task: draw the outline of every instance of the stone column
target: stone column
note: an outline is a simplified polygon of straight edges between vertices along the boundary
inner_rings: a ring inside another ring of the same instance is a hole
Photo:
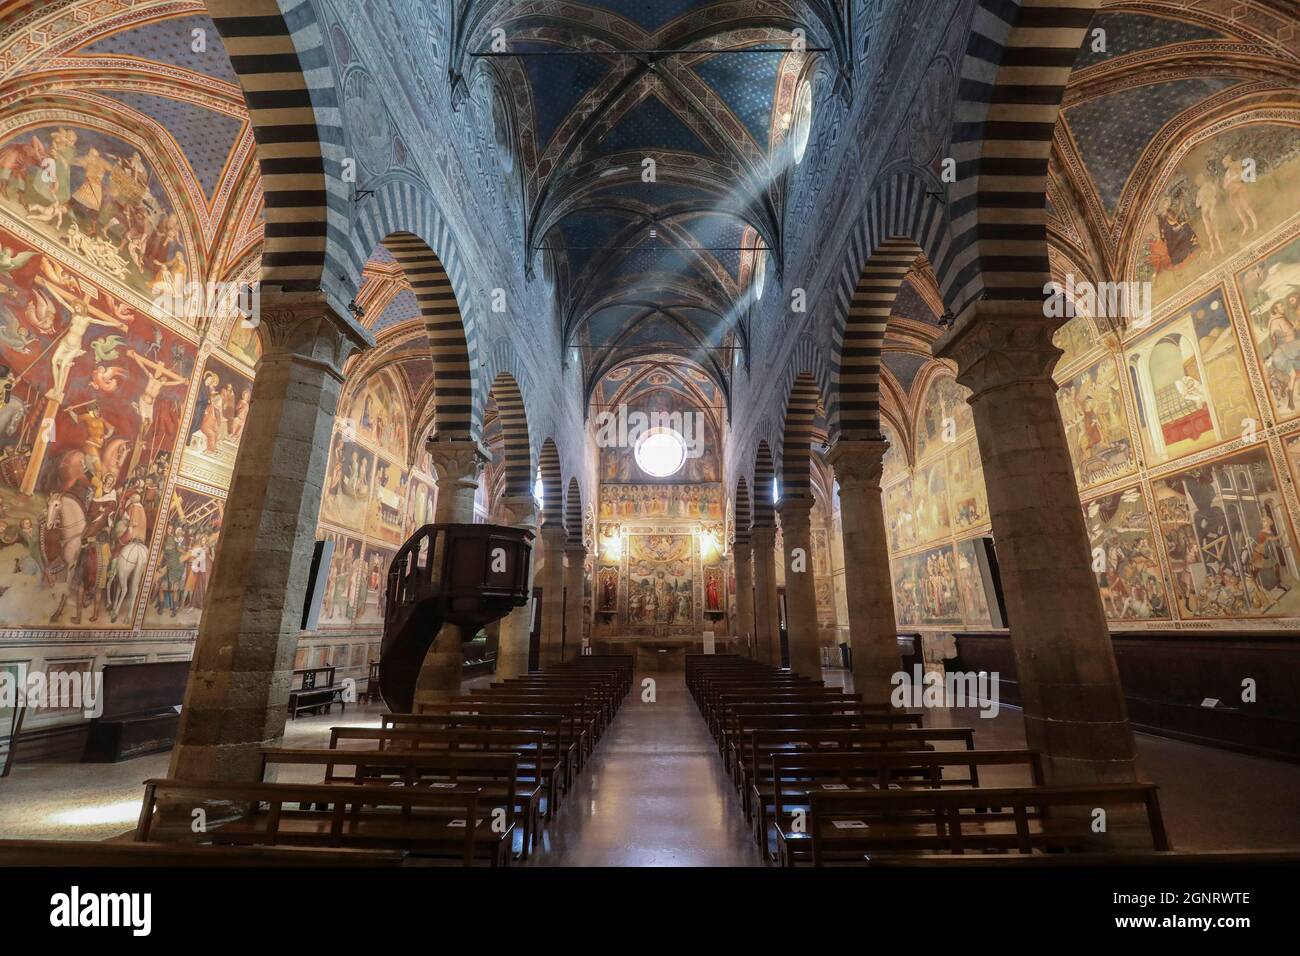
[[[755,625],[755,658],[777,668],[781,667],[781,659],[779,633],[779,607],[775,574],[775,528],[771,526],[754,526],[751,531],[751,541],[754,583]]]
[[[810,516],[814,501],[811,496],[785,497],[779,507],[785,553],[786,607],[791,671],[816,681],[821,678],[820,638],[817,617],[816,592],[812,560]]]
[[[530,599],[526,604],[513,610],[501,621],[495,672],[495,680],[505,680],[527,673],[530,634],[532,622],[532,606],[531,597],[532,581],[537,572],[538,554],[537,542],[535,538],[528,591]],[[495,523],[536,531],[536,503],[531,494],[502,498],[494,517]]]
[[[258,331],[264,349],[251,394],[248,421],[237,456],[206,602],[195,649],[168,776],[192,780],[253,781],[260,771],[259,748],[279,745],[283,731],[294,657],[299,637],[333,426],[343,379],[342,367],[352,351],[374,343],[370,334],[333,309],[321,296],[271,296],[264,291]]]
[[[563,565],[566,536],[564,528],[557,523],[543,525],[541,530],[544,558],[540,572],[543,592],[542,603],[542,628],[539,664],[544,669],[560,662],[564,603],[563,598],[564,572]]]
[[[569,542],[565,549],[566,562],[564,576],[565,603],[564,608],[564,635],[563,658],[566,662],[576,660],[581,654],[584,616],[583,612],[584,564],[587,552],[581,542]]]
[[[454,523],[471,524],[474,519],[473,505],[479,478],[487,457],[479,443],[472,440],[431,440],[425,444],[431,458],[437,492],[433,516],[435,524]],[[460,693],[463,667],[463,644],[475,635],[464,631],[460,626],[448,623],[443,625],[421,668],[415,691],[415,705],[446,702]]]
[[[736,590],[734,598],[733,619],[737,636],[743,641],[747,638],[749,642],[747,647],[743,646],[743,653],[756,658],[755,606],[753,585],[752,548],[748,542],[737,541],[733,547],[733,558],[735,574]]]
[[[854,691],[862,695],[864,702],[888,704],[892,689],[891,678],[900,668],[886,530],[880,483],[883,456],[889,445],[885,440],[838,440],[828,456],[839,486],[850,637]]]
[[[979,302],[975,316],[936,342],[936,354],[956,361],[959,381],[973,392],[968,400],[973,412],[1023,704],[1028,746],[1043,752],[1048,780],[1061,785],[1135,780],[1135,749],[1108,629],[1091,564],[1091,551],[1050,371],[1061,354],[1050,339],[1060,320],[1046,319],[1041,302]]]

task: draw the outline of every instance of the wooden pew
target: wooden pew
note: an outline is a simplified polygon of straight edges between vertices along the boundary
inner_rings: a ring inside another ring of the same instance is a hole
[[[916,788],[978,787],[978,766],[1012,766],[1022,768],[1028,787],[1041,787],[1043,778],[1041,759],[1037,751],[1019,750],[906,751],[877,749],[842,752],[780,751],[771,754],[771,781],[766,800],[759,800],[757,816],[762,821],[758,844],[769,852],[766,820],[770,819],[775,827],[777,858],[783,854],[793,861],[804,858],[809,852],[808,801],[813,793],[868,789],[889,790]],[[982,823],[1001,819],[990,805],[980,807]],[[943,773],[946,768],[965,769],[965,777]],[[797,818],[802,821],[798,827],[792,823]]]
[[[533,791],[521,793],[518,781],[519,753],[503,751],[467,753],[442,749],[337,749],[332,748],[264,748],[260,751],[263,780],[273,766],[312,766],[321,768],[322,784],[356,786],[378,784],[436,790],[451,790],[457,787],[476,788],[480,810],[491,815],[498,807],[506,810],[509,821],[520,820],[524,823],[521,855],[526,857],[529,849],[530,824],[535,819]],[[501,838],[513,843],[513,833],[512,829],[500,833]],[[366,733],[384,733],[363,728],[338,728]],[[352,767],[352,773],[339,773],[339,767]]]
[[[723,714],[719,744],[726,768],[734,775],[738,748],[747,732],[754,728],[887,729],[920,728],[923,722],[923,715],[900,711],[883,711],[871,705],[830,705],[787,702],[776,704],[739,704],[729,706]]]
[[[0,867],[58,867],[62,868],[177,867],[384,867],[401,865],[405,857],[404,852],[316,847],[193,845],[146,842],[115,842],[0,839]]]
[[[415,729],[532,731],[542,734],[542,758],[539,781],[544,787],[543,817],[549,819],[558,807],[560,793],[570,749],[565,740],[566,720],[561,714],[530,714],[513,712],[464,714],[449,710],[445,713],[387,714],[381,716],[381,729]],[[521,770],[527,770],[526,765],[521,765]]]
[[[803,719],[781,717],[771,718],[772,726],[765,726],[770,718],[752,718],[737,741],[741,744],[737,757],[736,785],[742,796],[742,805],[748,822],[752,823],[755,808],[762,803],[761,796],[770,791],[773,753],[799,750],[817,752],[848,752],[861,749],[876,750],[928,751],[936,749],[935,744],[959,745],[958,750],[974,751],[974,736],[972,728],[867,728],[852,726],[828,729],[821,725],[829,718],[817,717]],[[976,774],[974,785],[978,785],[977,767],[971,770]],[[782,726],[792,722],[794,727]]]
[[[152,779],[145,781],[145,795],[134,841],[148,843],[153,836],[176,842],[253,846],[280,845],[395,850],[472,865],[486,843],[493,867],[508,864],[510,846],[493,835],[491,817],[481,817],[477,787],[458,787],[435,791],[409,787],[200,782]],[[212,820],[197,841],[191,829],[192,810],[203,808]]]
[[[454,698],[450,704],[468,707],[480,705],[506,704],[526,707],[536,711],[551,712],[557,707],[575,713],[577,725],[574,739],[578,744],[576,768],[580,772],[595,745],[598,734],[598,716],[593,702],[587,696],[566,691],[536,692],[523,693],[513,691],[509,693],[493,692]],[[421,706],[419,713],[430,712]]]
[[[511,809],[521,826],[523,837],[521,859],[526,859],[539,833],[543,799],[548,779],[554,777],[559,755],[547,751],[544,732],[527,730],[412,727],[396,728],[332,727],[328,749],[352,753],[350,746],[379,751],[403,753],[408,751],[465,754],[506,754],[514,756]],[[482,800],[492,795],[491,790],[485,789]],[[454,774],[448,779],[462,779]]]
[[[580,694],[592,704],[596,718],[596,740],[612,720],[615,712],[614,701],[615,696],[612,686],[606,683],[579,678],[571,679],[552,678],[539,675],[514,679],[489,685],[489,693],[532,694],[567,693]]]
[[[455,703],[427,704],[419,706],[419,713],[412,715],[392,714],[384,715],[384,726],[390,726],[386,721],[393,720],[393,727],[406,718],[412,718],[415,726],[424,718],[464,717],[487,721],[501,720],[508,722],[505,726],[515,726],[514,721],[526,722],[530,720],[559,720],[559,744],[563,770],[555,797],[557,807],[561,796],[571,785],[578,768],[578,754],[581,746],[582,724],[581,707],[544,703],[524,703],[460,701]]]
[[[863,706],[860,697],[829,688],[804,688],[776,691],[766,691],[759,689],[751,689],[735,691],[729,690],[715,695],[713,703],[709,706],[706,716],[711,733],[721,746],[723,714],[728,706],[768,703],[775,704],[820,703]]]
[[[1119,808],[1136,806],[1145,809],[1146,826],[1154,851],[1170,850],[1154,784],[1101,784],[1071,787],[943,789],[928,790],[859,790],[835,793],[813,792],[809,796],[808,835],[813,866],[837,864],[866,865],[875,854],[937,853],[962,854],[969,850],[1030,853],[1056,850],[1076,853],[1098,844],[1087,823],[1093,808],[1104,808],[1112,819]],[[1010,829],[1005,818],[994,821],[980,809],[992,806],[1009,810]],[[1067,820],[1049,811],[1070,807],[1082,813]],[[783,851],[779,862],[784,866],[794,866],[794,856]]]

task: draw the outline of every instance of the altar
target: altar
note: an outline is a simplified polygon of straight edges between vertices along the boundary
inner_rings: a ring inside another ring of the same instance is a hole
[[[594,654],[624,654],[633,656],[638,671],[676,671],[684,669],[686,655],[706,653],[704,635],[621,635],[595,638],[591,643]],[[718,654],[729,654],[742,652],[742,639],[729,636],[718,636],[713,638],[713,653]]]

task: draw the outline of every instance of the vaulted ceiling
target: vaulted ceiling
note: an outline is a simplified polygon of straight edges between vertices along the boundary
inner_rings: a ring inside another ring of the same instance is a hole
[[[568,358],[583,363],[589,392],[607,371],[630,356],[665,352],[692,356],[726,388],[736,349],[745,345],[745,314],[763,279],[780,271],[786,180],[795,160],[796,103],[804,77],[829,76],[814,92],[818,99],[845,85],[846,4],[816,0],[766,0],[762,4],[692,0],[591,0],[587,2],[470,0],[452,55],[453,71],[488,70],[494,78],[492,113],[498,142],[521,178],[529,253],[555,276]]]

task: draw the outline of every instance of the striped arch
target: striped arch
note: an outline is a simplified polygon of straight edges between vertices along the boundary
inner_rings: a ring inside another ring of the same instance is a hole
[[[531,444],[523,396],[514,377],[507,372],[500,372],[494,380],[490,392],[491,398],[495,401],[502,432],[505,481],[505,496],[530,498],[532,494]]]
[[[766,439],[760,441],[756,450],[753,481],[754,489],[752,524],[754,528],[775,526],[773,498],[773,492],[775,477],[773,455]]]
[[[810,497],[811,444],[813,435],[813,427],[819,396],[818,384],[813,375],[807,372],[801,372],[796,375],[790,391],[785,417],[782,450],[782,499]]]
[[[261,282],[294,291],[322,288],[346,302],[349,294],[338,286],[345,269],[350,200],[340,178],[346,149],[339,100],[328,58],[326,34],[318,22],[311,3],[304,0],[211,0],[206,4],[240,80],[256,140],[265,208],[265,225]]]
[[[556,445],[551,438],[547,438],[543,443],[539,456],[539,468],[543,489],[543,523],[554,526],[562,526],[563,516],[563,492],[560,459]]]
[[[745,479],[742,475],[737,481],[734,508],[734,539],[737,544],[747,544],[750,540],[751,512],[751,504],[749,486]]]
[[[568,486],[564,504],[564,521],[566,533],[566,540],[569,545],[581,545],[583,541],[583,510],[580,487],[576,477],[571,477]]]
[[[933,265],[945,302],[949,302],[948,290],[957,275],[948,238],[946,211],[921,179],[901,171],[879,183],[849,239],[849,247],[837,283],[835,319],[832,335],[833,386],[826,390],[828,398],[827,415],[832,438],[869,438],[879,429],[879,382],[882,350],[887,323],[897,292],[912,262],[923,253]]]
[[[418,302],[429,339],[433,366],[434,393],[433,400],[434,440],[467,440],[480,436],[484,398],[476,403],[479,349],[472,312],[461,307],[472,300],[462,258],[450,228],[426,192],[408,182],[390,182],[366,201],[353,233],[350,247],[351,275],[358,276],[375,247],[381,244],[398,260]]]
[[[532,378],[527,367],[520,359],[509,337],[503,335],[489,345],[480,342],[481,361],[479,370],[480,380],[484,382],[494,381],[504,373],[508,374],[516,384],[526,405],[532,388]],[[475,408],[475,421],[483,421],[486,409],[487,393],[474,393]]]
[[[827,363],[824,351],[808,334],[800,337],[786,364],[784,387],[788,395],[799,373],[807,373],[812,376],[821,396],[827,396],[833,393],[832,385],[835,380],[833,368]],[[828,404],[826,410],[829,423],[831,409]]]
[[[957,180],[949,192],[954,240],[961,266],[950,297],[958,322],[980,297],[1007,300],[1041,300],[1050,275],[1047,253],[1046,199],[1048,162],[1061,101],[1079,50],[1100,0],[978,0],[961,72],[951,149],[957,164]]]

